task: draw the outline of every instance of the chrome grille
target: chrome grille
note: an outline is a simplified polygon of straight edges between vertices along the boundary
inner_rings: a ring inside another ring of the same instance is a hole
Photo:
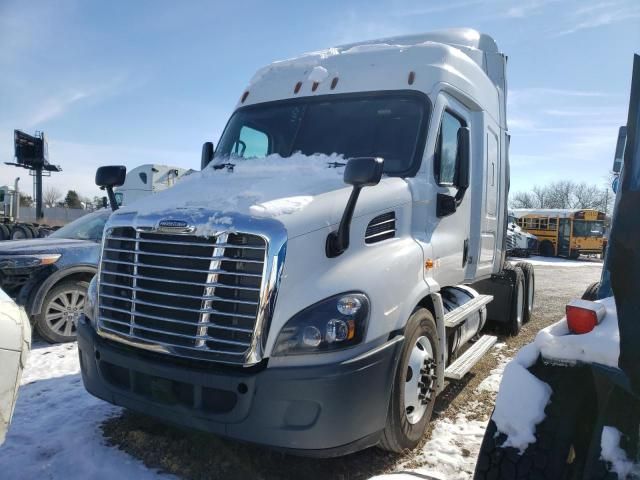
[[[238,233],[224,233],[212,238],[185,235],[138,231],[130,227],[116,227],[109,231],[104,241],[99,286],[99,329],[101,333],[150,349],[185,357],[243,364],[253,342],[259,309],[266,248],[265,240],[261,236]]]

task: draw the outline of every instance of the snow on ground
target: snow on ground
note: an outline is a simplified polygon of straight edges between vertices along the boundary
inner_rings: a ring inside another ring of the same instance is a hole
[[[5,444],[0,447],[0,470],[2,478],[21,479],[62,478],[70,480],[77,479],[98,479],[131,478],[142,479],[175,478],[165,475],[160,475],[148,469],[140,462],[114,448],[106,446],[99,426],[103,420],[118,413],[121,410],[91,396],[85,391],[81,378],[76,344],[49,345],[42,343],[35,343],[31,352],[22,379],[18,400],[13,419]]]
[[[619,478],[628,478],[634,469],[636,474],[640,473],[640,468],[627,458],[625,451],[620,446],[621,432],[614,427],[604,425],[601,438],[601,458],[611,464],[611,471],[617,473]],[[635,475],[633,478],[637,478]]]
[[[550,257],[534,256],[536,255],[526,258],[510,257],[507,259],[509,263],[514,264],[523,261],[530,263],[535,266],[579,267],[590,266],[602,266],[602,261],[598,259],[593,259],[585,257],[575,260],[558,257]]]

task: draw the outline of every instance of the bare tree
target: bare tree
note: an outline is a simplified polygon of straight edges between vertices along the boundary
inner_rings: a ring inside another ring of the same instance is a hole
[[[48,187],[43,194],[43,202],[46,207],[50,208],[55,206],[60,201],[62,197],[62,193],[54,187]]]
[[[591,185],[584,182],[578,183],[568,180],[553,182],[545,186],[534,186],[530,192],[518,192],[513,195],[510,203],[512,208],[537,208],[560,209],[595,209],[606,212],[608,207],[608,191],[595,185]]]
[[[515,192],[512,196],[510,203],[512,208],[537,208],[536,199],[533,194],[529,192]]]
[[[546,208],[546,203],[547,191],[546,187],[540,187],[536,185],[532,190],[532,194],[535,199],[534,208]]]

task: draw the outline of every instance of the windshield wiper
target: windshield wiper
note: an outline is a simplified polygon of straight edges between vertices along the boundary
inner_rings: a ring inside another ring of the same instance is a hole
[[[327,162],[328,168],[336,168],[346,166],[346,163],[341,162],[337,162],[333,161],[335,162]]]
[[[234,170],[235,165],[236,164],[227,162],[228,163],[222,163],[213,165],[213,169],[215,170],[219,170],[225,168],[225,167],[229,170],[227,171],[233,172]]]

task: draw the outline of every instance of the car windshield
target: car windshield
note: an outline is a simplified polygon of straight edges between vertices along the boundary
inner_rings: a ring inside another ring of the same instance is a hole
[[[412,93],[386,93],[373,95],[333,95],[265,103],[239,109],[233,114],[221,138],[215,153],[214,164],[232,163],[239,159],[261,158],[274,153],[287,158],[296,152],[306,155],[321,154],[341,154],[345,159],[357,157],[381,157],[385,159],[384,170],[387,175],[399,176],[408,174],[419,162],[426,132],[427,102],[423,96]]]
[[[604,226],[602,221],[593,221],[575,220],[573,227],[573,235],[579,237],[598,237],[603,235],[604,231]]]
[[[109,209],[96,212],[85,215],[77,219],[49,235],[50,238],[57,238],[99,241],[102,237],[104,226],[111,213]]]

